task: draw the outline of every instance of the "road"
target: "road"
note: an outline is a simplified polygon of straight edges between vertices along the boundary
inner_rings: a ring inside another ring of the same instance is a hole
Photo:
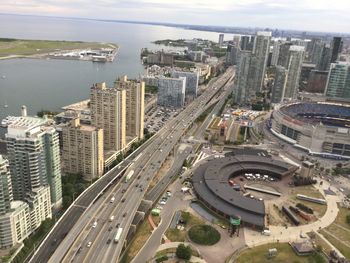
[[[65,252],[64,249],[59,249],[60,253],[56,253],[50,260],[50,262],[84,262],[118,262],[121,253],[125,245],[124,242],[127,237],[129,228],[132,224],[136,213],[144,197],[146,191],[153,177],[157,172],[166,158],[176,145],[192,122],[202,113],[208,103],[215,95],[234,75],[234,68],[229,68],[226,72],[208,87],[205,92],[191,103],[181,112],[174,119],[169,121],[155,136],[151,143],[142,151],[142,155],[132,163],[125,173],[134,172],[132,178],[128,184],[122,187],[117,187],[104,194],[110,196],[112,192],[114,196],[118,197],[112,205],[107,197],[101,207],[89,220],[79,220],[78,224],[83,225],[81,233],[76,238],[73,244],[69,246],[69,250]],[[118,243],[113,242],[113,238],[117,231],[116,225],[123,229]],[[63,248],[67,247],[66,240],[59,246]],[[92,229],[92,223],[97,221],[97,227]],[[113,214],[114,218],[111,223],[108,220]],[[92,242],[91,247],[87,247],[87,243]],[[112,227],[111,231],[108,231],[111,225]],[[123,189],[128,189],[124,193]],[[142,216],[142,212],[137,214]],[[76,252],[80,249],[79,253]]]

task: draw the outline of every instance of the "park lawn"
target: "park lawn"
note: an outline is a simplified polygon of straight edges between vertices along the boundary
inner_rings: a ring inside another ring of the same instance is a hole
[[[259,246],[249,249],[243,251],[238,257],[235,263],[286,263],[284,262],[293,263],[321,263],[327,261],[320,259],[321,255],[298,256],[294,251],[290,245],[286,243],[272,243],[268,244]],[[276,256],[272,258],[268,258],[268,248],[276,248],[278,252]]]
[[[182,242],[186,241],[187,235],[187,231],[194,225],[199,225],[204,224],[204,221],[200,218],[193,214],[189,212],[186,212],[182,211],[182,218],[186,218],[187,220],[186,226],[184,230],[172,229],[167,229],[167,231],[165,233],[166,237],[173,242]]]
[[[13,55],[23,56],[41,54],[47,53],[59,50],[69,50],[91,48],[101,48],[112,47],[112,44],[92,42],[70,41],[62,41],[40,40],[32,40],[10,39],[0,38],[0,57],[3,57]],[[113,44],[114,48],[117,46]]]
[[[350,210],[342,207],[341,208],[338,204],[339,211],[336,219],[335,222],[336,223],[350,230],[350,226],[346,221],[346,216],[349,215],[350,215]]]
[[[300,186],[293,188],[292,192],[294,195],[292,200],[296,203],[301,203],[313,209],[314,210],[314,214],[318,217],[322,217],[325,213],[327,209],[327,205],[324,205],[316,203],[306,201],[295,198],[297,194],[305,195],[311,197],[324,199],[324,198],[320,192],[315,188],[311,185],[308,186]]]
[[[350,248],[337,240],[325,232],[326,231],[321,230],[320,233],[331,243],[348,259],[350,259]]]
[[[146,242],[151,235],[152,233],[152,228],[147,219],[145,219],[137,230],[135,236],[121,261],[123,263],[131,262],[131,260],[135,257],[142,247]]]
[[[319,236],[320,235],[312,232],[308,232],[310,233],[306,233],[311,237],[312,237],[311,241],[315,242],[316,246],[320,246],[324,252],[325,254],[329,255],[331,250],[333,250],[331,246]]]

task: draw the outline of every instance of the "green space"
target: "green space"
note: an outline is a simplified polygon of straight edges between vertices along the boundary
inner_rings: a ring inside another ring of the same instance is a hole
[[[80,174],[68,174],[63,176],[62,177],[62,191],[63,209],[64,209],[68,208],[73,201],[90,185],[90,182],[88,182],[84,180],[82,175]]]
[[[176,254],[177,258],[181,259],[188,260],[191,258],[192,254],[192,250],[190,246],[187,246],[183,244],[179,244],[176,250]]]
[[[185,223],[185,230],[173,229],[168,229],[165,234],[167,238],[173,242],[184,242],[186,239],[186,234],[188,229],[195,225],[199,225],[204,224],[204,221],[198,217],[194,215],[189,212],[182,211],[181,214],[181,216],[183,220]]]
[[[329,240],[343,255],[349,259],[350,259],[350,226],[347,221],[347,217],[350,215],[350,211],[347,209],[342,207],[338,207],[339,211],[336,220],[329,226],[325,229],[326,231],[322,230],[321,232],[323,236]],[[328,234],[331,233],[332,235]],[[335,237],[331,236],[334,235]]]
[[[40,110],[42,111],[37,112],[37,116],[42,118],[45,114],[48,118],[52,118],[56,115],[60,113],[59,112],[44,110]]]
[[[320,192],[314,187],[311,185],[307,185],[309,186],[300,186],[296,187],[292,190],[292,194],[295,194],[292,199],[296,203],[300,203],[312,209],[313,209],[314,213],[317,217],[322,217],[325,213],[327,209],[327,205],[324,205],[316,203],[306,201],[297,199],[295,195],[300,194],[305,195],[310,197],[319,198],[323,199],[324,198]]]
[[[125,252],[123,257],[121,261],[121,263],[126,263],[131,262],[133,258],[137,255],[138,252],[146,242],[150,236],[152,232],[152,228],[147,219],[142,222],[142,223],[137,229],[136,233],[130,245]]]
[[[167,39],[163,40],[157,40],[153,42],[154,44],[161,45],[177,47],[183,47],[187,46],[185,42],[185,39],[172,40],[170,39]]]
[[[54,219],[45,219],[47,220],[43,221],[38,229],[26,239],[24,241],[24,246],[21,250],[12,261],[14,263],[22,263],[33,251],[35,247],[37,247],[44,238],[54,224],[55,223]]]
[[[194,242],[201,245],[213,245],[217,243],[220,239],[221,236],[219,232],[213,227],[209,225],[196,225],[192,227],[191,227],[188,233],[189,234],[189,238]]]
[[[92,42],[72,41],[33,40],[14,39],[8,38],[0,38],[0,58],[13,55],[18,56],[27,56],[34,55],[43,54],[59,50],[72,50],[76,49],[97,48],[117,47],[115,44],[103,43]]]
[[[286,243],[273,243],[259,246],[242,251],[235,262],[236,263],[286,263],[284,262],[293,263],[325,263],[327,262],[321,254],[317,253],[307,256],[298,256],[294,251],[290,245]],[[277,255],[273,257],[269,257],[268,252],[270,248],[277,248]]]

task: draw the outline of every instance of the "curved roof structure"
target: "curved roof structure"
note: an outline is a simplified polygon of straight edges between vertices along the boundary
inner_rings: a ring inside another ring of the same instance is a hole
[[[196,169],[192,178],[193,186],[200,199],[204,200],[208,204],[227,216],[239,216],[243,222],[262,227],[264,226],[265,207],[263,201],[256,200],[248,197],[244,197],[241,193],[234,190],[228,183],[230,178],[241,174],[250,172],[267,174],[276,177],[280,178],[295,171],[297,167],[291,165],[268,157],[264,157],[248,155],[233,156],[211,160]]]
[[[287,105],[280,108],[283,113],[291,117],[307,123],[321,123],[325,125],[332,126],[342,127],[346,126],[350,127],[350,107],[341,105],[325,103],[318,103],[304,102],[302,103],[296,103]]]

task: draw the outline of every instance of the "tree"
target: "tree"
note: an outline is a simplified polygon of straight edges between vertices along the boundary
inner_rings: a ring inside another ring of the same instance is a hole
[[[176,256],[180,259],[189,260],[191,258],[192,254],[192,248],[191,250],[190,246],[186,246],[182,243],[180,244],[179,244],[176,250]]]

